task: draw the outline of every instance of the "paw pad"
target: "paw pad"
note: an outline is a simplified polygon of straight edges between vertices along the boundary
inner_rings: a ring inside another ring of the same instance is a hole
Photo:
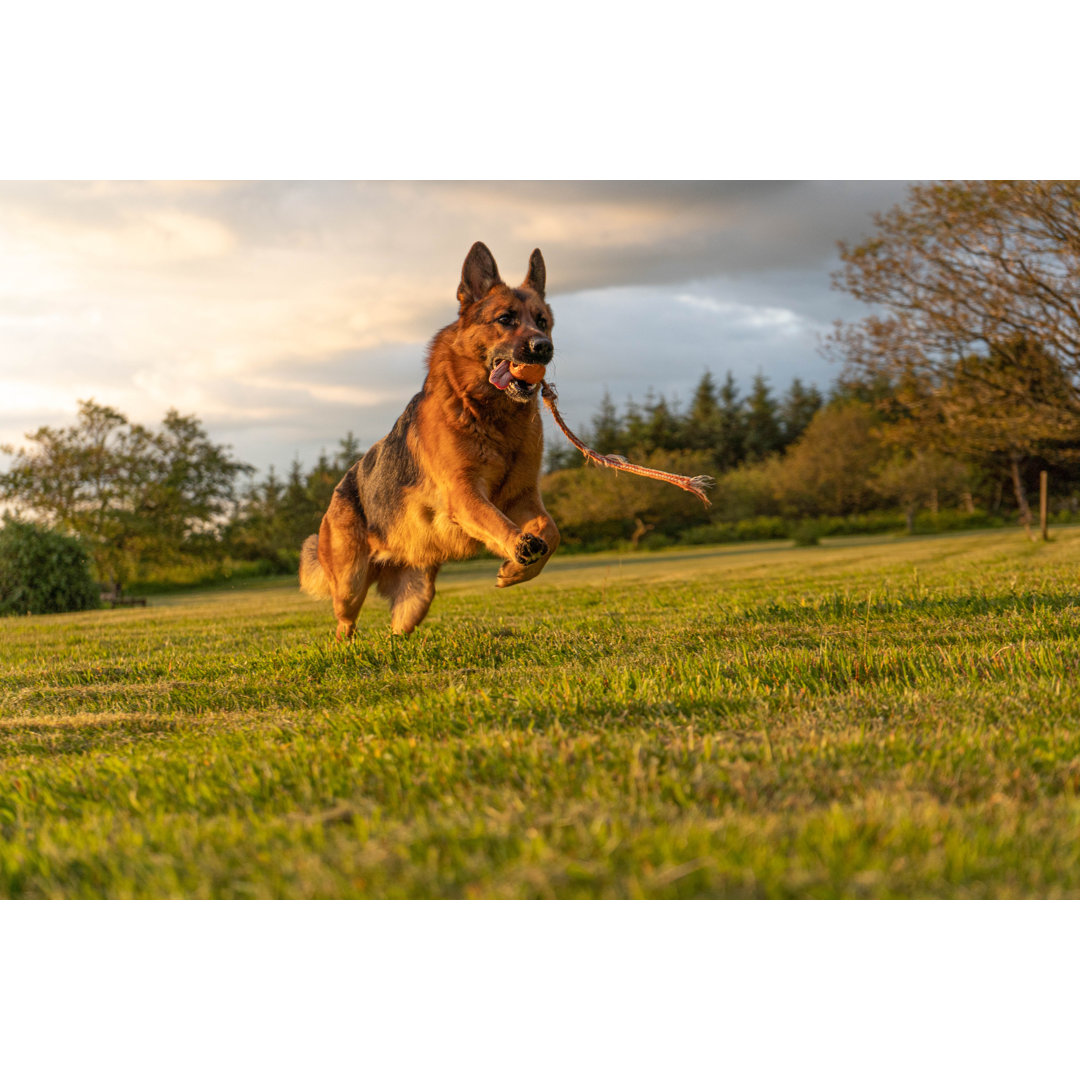
[[[543,539],[531,534],[523,534],[515,549],[515,557],[517,562],[522,565],[528,565],[536,561],[548,552],[548,545]]]

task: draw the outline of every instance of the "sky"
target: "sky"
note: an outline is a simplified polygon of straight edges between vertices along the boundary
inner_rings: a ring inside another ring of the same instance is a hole
[[[198,416],[212,437],[259,470],[286,470],[296,457],[307,467],[351,431],[365,448],[384,434],[423,380],[426,342],[456,316],[456,290],[465,253],[476,239],[488,244],[507,283],[522,282],[533,247],[544,251],[557,354],[550,374],[571,427],[586,428],[606,391],[618,406],[653,393],[685,405],[706,369],[720,380],[729,369],[744,392],[760,372],[780,396],[795,376],[825,389],[839,373],[819,352],[833,321],[861,317],[862,305],[830,287],[839,240],[855,241],[872,231],[872,215],[903,200],[906,183],[813,181],[261,182],[0,182],[0,443],[18,445],[38,426],[72,423],[79,399],[94,398],[139,422],[156,425],[170,407]],[[563,438],[549,425],[547,440]]]

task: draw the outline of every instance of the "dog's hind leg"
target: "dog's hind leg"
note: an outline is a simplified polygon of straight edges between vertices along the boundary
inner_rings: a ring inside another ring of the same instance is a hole
[[[337,621],[337,638],[344,639],[352,636],[358,615],[377,569],[371,564],[366,527],[352,504],[335,493],[320,526],[317,548],[318,561],[325,573]]]
[[[365,560],[364,565],[355,567],[353,573],[342,585],[341,591],[333,593],[333,609],[338,622],[336,634],[339,640],[345,640],[353,636],[357,619],[371,583],[374,578],[374,568]]]
[[[383,564],[376,569],[377,590],[391,601],[391,629],[394,634],[408,635],[425,618],[435,594],[435,581],[440,565],[417,568]]]

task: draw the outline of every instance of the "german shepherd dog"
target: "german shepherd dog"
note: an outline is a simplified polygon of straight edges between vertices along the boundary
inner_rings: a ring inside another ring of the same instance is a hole
[[[331,597],[339,640],[350,637],[370,585],[390,600],[392,632],[407,635],[423,620],[434,597],[436,576],[443,562],[469,557],[482,545],[503,559],[495,583],[500,588],[536,578],[559,544],[559,534],[542,501],[538,487],[543,445],[538,382],[515,377],[512,370],[538,372],[553,359],[552,314],[545,301],[545,266],[540,250],[533,250],[524,282],[516,289],[503,283],[490,249],[478,241],[467,254],[457,292],[459,318],[436,334],[428,348],[426,379],[389,434],[370,448],[337,485],[318,532],[303,543],[300,565],[300,587],[315,598]]]

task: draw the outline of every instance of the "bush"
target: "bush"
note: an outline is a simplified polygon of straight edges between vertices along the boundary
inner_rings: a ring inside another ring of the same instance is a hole
[[[80,540],[5,516],[0,535],[0,615],[57,613],[97,608],[100,604],[98,587],[91,576],[89,556]]]
[[[679,543],[692,545],[701,544],[717,544],[759,540],[786,539],[790,534],[790,523],[778,517],[761,516],[733,522],[717,521],[683,530],[679,537]]]
[[[806,520],[792,526],[791,535],[796,547],[807,547],[819,545],[822,530],[820,526],[812,520]]]
[[[956,509],[942,509],[936,515],[923,510],[914,517],[914,533],[919,534],[932,534],[962,530],[1001,527],[1007,523],[1001,515],[992,514],[984,510],[969,512]]]

